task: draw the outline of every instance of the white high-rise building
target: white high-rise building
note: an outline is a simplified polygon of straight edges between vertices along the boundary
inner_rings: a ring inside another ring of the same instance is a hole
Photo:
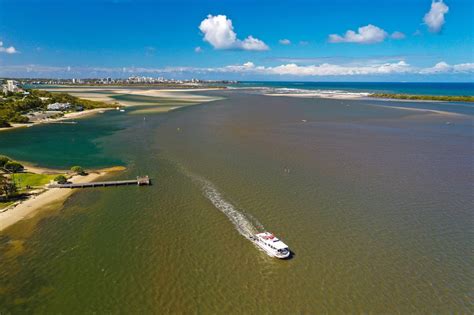
[[[17,86],[15,81],[13,80],[8,80],[5,82],[7,83],[2,85],[2,90],[4,94],[8,93],[9,92],[21,92],[21,89]]]
[[[7,80],[7,91],[11,92],[15,92],[17,88],[15,82],[16,81],[11,80]]]

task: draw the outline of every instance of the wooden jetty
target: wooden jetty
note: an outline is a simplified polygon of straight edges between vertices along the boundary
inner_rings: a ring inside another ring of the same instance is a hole
[[[135,185],[140,186],[147,185],[151,185],[151,179],[147,176],[142,177],[138,177],[133,180],[128,180],[106,181],[97,182],[81,183],[74,183],[56,184],[52,184],[48,185],[48,188],[77,188],[100,187],[114,186],[127,185]]]

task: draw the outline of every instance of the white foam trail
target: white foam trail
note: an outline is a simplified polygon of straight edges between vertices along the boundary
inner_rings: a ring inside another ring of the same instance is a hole
[[[264,229],[262,224],[252,217],[246,215],[240,211],[233,205],[225,199],[215,186],[209,181],[199,176],[185,172],[191,179],[199,184],[205,197],[220,211],[227,216],[227,217],[235,227],[238,232],[243,236],[247,238],[254,235],[259,232],[258,229]],[[254,221],[255,225],[251,222]]]
[[[222,195],[212,183],[204,179],[199,179],[202,186],[203,193],[212,203],[216,208],[226,215],[233,224],[239,233],[245,237],[248,237],[257,233],[258,233],[258,230],[244,214],[236,209],[233,205],[224,199]]]

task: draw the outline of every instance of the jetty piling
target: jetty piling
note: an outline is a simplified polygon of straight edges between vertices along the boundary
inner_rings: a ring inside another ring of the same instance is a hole
[[[151,181],[149,176],[145,176],[141,177],[137,176],[137,178],[132,180],[128,180],[106,181],[97,182],[81,183],[74,183],[56,184],[52,184],[48,185],[48,188],[78,188],[101,187],[113,186],[128,185],[135,185],[140,186],[151,185]]]

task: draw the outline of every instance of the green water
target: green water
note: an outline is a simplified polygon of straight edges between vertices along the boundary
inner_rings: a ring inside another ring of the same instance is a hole
[[[116,155],[111,151],[104,149],[104,143],[108,137],[117,133],[129,124],[123,121],[123,114],[114,111],[96,115],[93,118],[76,120],[81,123],[64,125],[65,124],[51,124],[35,126],[30,128],[24,128],[8,131],[2,131],[0,138],[0,151],[4,154],[11,156],[18,160],[29,161],[48,167],[53,167],[68,168],[74,165],[81,165],[85,167],[101,167],[113,165],[122,165],[124,162]],[[104,116],[108,117],[105,119],[101,118]]]
[[[141,116],[112,112],[81,121],[76,125],[47,125],[0,134],[0,148],[15,158],[34,161],[41,165],[63,167],[73,164],[92,166],[127,165],[127,171],[115,177],[126,178],[145,173],[152,177],[154,186],[103,188],[77,192],[59,209],[13,227],[2,235],[0,241],[0,313],[230,313],[234,314],[265,313],[473,313],[472,210],[473,206],[472,113],[461,116],[442,116],[391,108],[364,101],[276,98],[232,92],[215,92],[227,99],[163,114]],[[249,227],[271,230],[290,246],[294,254],[292,260],[280,261],[269,257],[256,248],[239,233]],[[232,216],[236,213],[244,215],[245,221]]]

